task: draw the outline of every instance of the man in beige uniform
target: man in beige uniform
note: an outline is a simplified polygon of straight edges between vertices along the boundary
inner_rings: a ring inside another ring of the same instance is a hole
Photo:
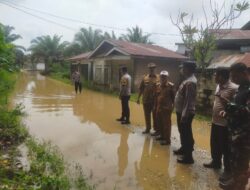
[[[158,96],[157,97],[157,107],[156,111],[157,123],[159,127],[160,137],[155,140],[161,140],[160,144],[163,145],[169,145],[171,142],[170,138],[171,136],[171,115],[173,110],[175,95],[174,88],[174,84],[168,81],[168,77],[169,75],[167,71],[161,71],[160,76],[161,83],[160,86],[160,92]]]
[[[210,163],[204,164],[203,163],[204,167],[209,168],[217,169],[221,168],[221,161],[223,155],[223,160],[224,168],[225,172],[229,172],[230,168],[229,157],[229,146],[228,133],[227,120],[220,113],[225,110],[226,105],[232,100],[235,94],[237,89],[237,85],[229,81],[229,70],[225,68],[219,68],[216,70],[215,77],[215,82],[218,84],[215,93],[215,98],[213,107],[212,120],[211,136],[210,138],[211,154],[212,160]]]
[[[155,73],[155,69],[156,65],[153,63],[149,63],[148,66],[149,70],[149,74],[145,75],[141,82],[139,90],[139,93],[137,101],[138,105],[140,102],[140,98],[142,94],[143,96],[143,100],[142,98],[146,125],[146,130],[142,132],[144,133],[142,134],[146,134],[150,132],[151,128],[151,114],[153,111],[154,104],[155,100],[155,96],[156,88],[157,83],[159,83],[159,75],[158,77]]]

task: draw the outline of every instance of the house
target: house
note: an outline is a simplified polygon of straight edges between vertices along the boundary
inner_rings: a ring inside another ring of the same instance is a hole
[[[246,64],[250,69],[250,21],[241,28],[239,29],[220,29],[215,31],[211,30],[209,31],[214,33],[216,38],[216,49],[213,53],[213,58],[210,64],[207,68],[208,73],[205,77],[197,73],[198,81],[198,92],[197,97],[198,106],[203,107],[205,111],[209,113],[211,110],[213,101],[214,97],[213,96],[216,84],[213,79],[212,74],[217,67],[223,67],[230,68],[231,65],[238,62],[242,62]],[[177,43],[178,47],[178,52],[184,55],[188,52],[188,50],[183,43]]]
[[[86,81],[87,80],[91,80],[91,63],[88,58],[88,57],[91,53],[92,52],[88,52],[78,55],[74,56],[67,59],[65,60],[71,62],[70,71],[71,69],[71,75],[75,70],[79,70]]]
[[[250,66],[250,28],[249,24],[250,22],[249,22],[240,29],[230,29],[232,30],[225,29],[221,29],[217,32],[216,36],[217,40],[216,41],[217,49],[214,53],[213,57],[214,57],[211,63],[208,67],[208,69],[214,69],[218,67],[228,67],[228,68],[233,64],[237,62],[241,62],[245,63],[249,68]]]
[[[93,71],[93,80],[94,84],[106,87],[115,90],[119,88],[119,82],[121,75],[120,68],[127,65],[128,70],[132,77],[132,90],[135,91],[138,89],[141,80],[144,74],[148,73],[147,63],[154,62],[157,66],[156,71],[158,74],[162,70],[168,70],[170,74],[170,80],[175,83],[177,83],[179,79],[179,66],[183,60],[188,58],[177,53],[162,47],[155,45],[135,43],[125,41],[117,40],[105,40],[89,55],[88,59],[90,60]]]

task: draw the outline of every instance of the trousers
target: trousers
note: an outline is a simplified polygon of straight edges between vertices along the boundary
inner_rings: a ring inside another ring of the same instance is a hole
[[[180,132],[181,149],[183,149],[185,155],[190,156],[188,155],[192,154],[194,143],[193,135],[192,130],[192,123],[194,116],[194,114],[190,114],[186,117],[185,121],[181,121],[181,113],[176,113],[177,115],[177,123],[179,134]]]
[[[153,111],[154,103],[152,102],[148,102],[150,103],[145,103],[143,104],[144,114],[146,126],[146,130],[149,131],[151,130],[151,113],[153,116]]]
[[[121,96],[122,113],[122,117],[120,118],[127,120],[125,121],[130,121],[130,113],[129,102],[130,96]]]
[[[211,156],[214,163],[220,165],[221,163],[222,155],[223,157],[224,169],[228,171],[229,169],[230,171],[230,161],[229,157],[230,153],[228,135],[228,128],[223,126],[215,125],[217,124],[212,123],[211,134],[210,140],[211,152]]]
[[[169,143],[171,142],[170,137],[171,139],[171,115],[172,111],[168,110],[163,110],[165,111],[161,111],[157,113],[157,118],[158,122],[157,122],[159,126],[159,129],[161,137]]]

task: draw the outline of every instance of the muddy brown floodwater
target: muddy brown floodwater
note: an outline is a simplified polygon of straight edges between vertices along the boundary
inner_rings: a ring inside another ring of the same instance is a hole
[[[195,142],[195,153],[194,151],[195,164],[188,166],[181,165],[176,163],[176,156],[171,152],[179,146],[179,137],[175,123],[176,119],[173,113],[173,119],[172,142],[171,146],[162,146],[150,136],[140,134],[144,128],[144,122],[142,106],[130,101],[131,115],[131,125],[124,126],[114,120],[120,116],[120,102],[118,98],[84,89],[82,94],[75,94],[72,86],[57,81],[40,75],[37,73],[22,73],[18,79],[14,93],[12,98],[14,103],[23,103],[27,116],[24,120],[31,134],[39,139],[50,141],[60,149],[66,160],[71,163],[79,163],[82,167],[89,183],[94,184],[98,190],[110,190],[114,189],[131,190],[152,190],[175,189],[187,190],[200,189],[204,190],[215,189],[219,189],[217,181],[219,171],[208,170],[203,168],[202,163],[209,161],[209,146],[210,126],[205,122],[195,121],[193,127]]]

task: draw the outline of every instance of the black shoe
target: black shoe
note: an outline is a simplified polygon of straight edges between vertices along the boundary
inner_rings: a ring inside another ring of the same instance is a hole
[[[193,158],[191,157],[185,157],[185,156],[182,158],[178,158],[177,161],[178,163],[183,164],[193,164],[194,162]]]
[[[117,121],[124,121],[126,120],[122,118],[118,118],[118,119],[115,120]]]
[[[150,135],[152,136],[159,136],[160,135],[159,132],[155,132]]]
[[[221,164],[215,163],[213,161],[209,163],[205,163],[202,165],[206,168],[216,169],[220,169],[221,168]]]
[[[166,140],[162,137],[157,137],[156,139],[157,141],[161,141]]]
[[[224,181],[228,181],[231,177],[232,179],[232,172],[228,171],[224,171],[221,175],[220,174],[219,181],[223,182]]]
[[[164,140],[160,142],[160,145],[170,145],[171,143],[165,140]]]
[[[121,124],[130,124],[130,121],[121,121]]]
[[[178,149],[173,151],[174,154],[177,155],[183,155],[184,153],[183,149],[181,148]]]
[[[219,186],[223,189],[235,189],[234,187],[235,183],[234,178],[231,172],[223,172],[223,173],[219,178]]]
[[[142,134],[146,134],[150,133],[150,130],[146,130],[142,132]]]

